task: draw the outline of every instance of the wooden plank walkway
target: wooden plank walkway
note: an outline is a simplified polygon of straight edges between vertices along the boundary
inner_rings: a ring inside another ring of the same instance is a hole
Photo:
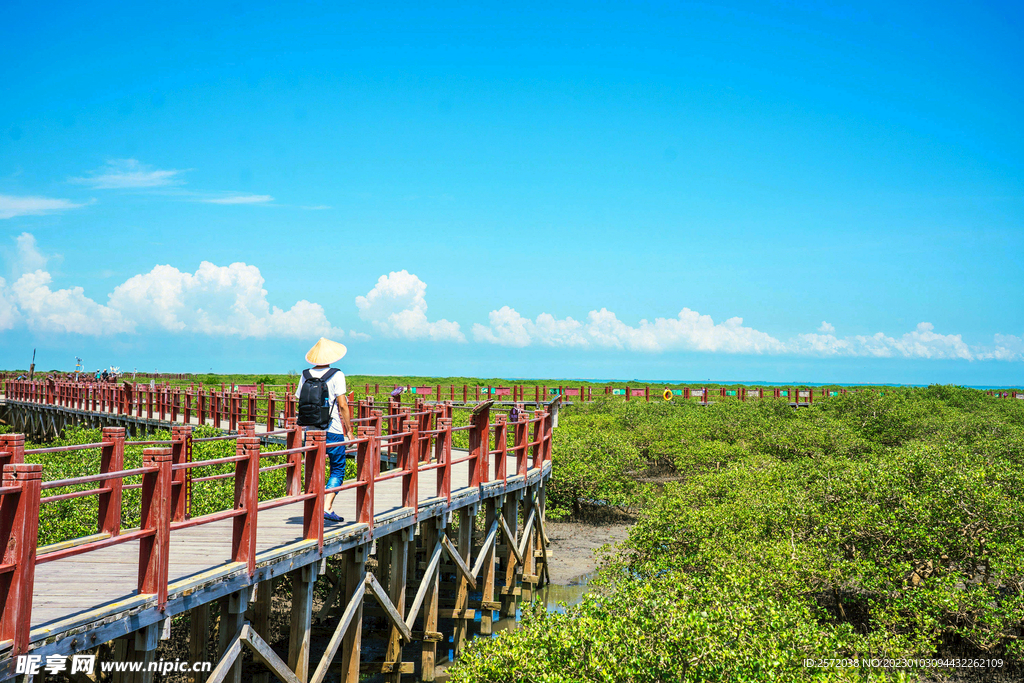
[[[153,595],[137,595],[139,541],[133,541],[38,565],[36,569],[33,596],[31,642],[48,641],[69,631],[77,633],[88,632],[92,624],[102,623],[110,617],[156,604]],[[195,589],[245,572],[244,566],[231,562],[232,519],[171,532],[169,562],[170,593],[173,598],[185,586]],[[257,516],[257,565],[273,564],[287,549],[303,543],[303,504],[299,502],[259,512]],[[402,483],[400,478],[376,483],[374,495],[374,526],[386,524],[389,519],[405,514],[398,527],[412,526],[415,522],[411,512],[400,507]],[[342,537],[358,535],[367,526],[349,521],[356,518],[354,490],[338,494],[333,508],[347,520],[343,523],[325,523],[325,546]],[[469,462],[452,465],[452,510],[478,500],[478,488],[469,486]],[[446,500],[435,497],[440,471],[436,469],[419,473],[419,509],[447,507]],[[514,472],[516,464],[514,456],[507,456],[507,471]],[[530,482],[540,477],[541,472],[534,468],[526,475]],[[522,477],[508,477],[508,486],[525,483]],[[462,457],[466,453],[453,450],[454,458]]]

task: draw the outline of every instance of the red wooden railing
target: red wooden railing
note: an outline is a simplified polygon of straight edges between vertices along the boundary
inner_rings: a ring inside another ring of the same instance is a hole
[[[279,394],[263,385],[221,385],[220,389],[193,385],[189,387],[124,383],[78,382],[62,379],[37,381],[19,380],[7,375],[4,380],[5,396],[12,399],[122,415],[131,415],[189,424],[194,416],[200,424],[210,424],[234,431],[242,421],[253,421],[266,425],[267,431],[274,431],[283,419],[295,416],[296,402],[292,385],[275,385],[284,390]],[[733,398],[743,400],[773,397],[803,404],[853,391],[872,390],[862,388],[790,386],[756,386],[736,385],[720,386],[713,390],[706,387],[653,386],[617,388],[605,384],[603,393],[605,397],[621,396],[627,401],[636,398],[661,400],[670,391],[668,398],[697,399],[707,403],[714,392],[720,399]],[[463,385],[459,393],[456,385],[407,387],[367,383],[363,385],[365,399],[398,389],[413,391],[414,402],[454,400],[460,395],[463,402],[491,397],[516,402],[526,402],[529,387],[521,385],[487,387]],[[540,404],[555,396],[576,401],[593,401],[595,386],[533,386],[532,403]],[[409,404],[401,404],[401,393],[397,400],[390,401],[386,418],[389,422],[400,421]],[[993,397],[1024,399],[1024,391],[1018,389],[985,391]],[[394,455],[397,445],[391,444],[387,453]],[[351,404],[355,401],[353,391],[349,396]]]
[[[164,609],[168,598],[168,558],[175,531],[232,519],[232,562],[246,565],[250,577],[255,571],[258,518],[261,511],[293,503],[303,502],[303,539],[316,541],[322,551],[324,540],[324,494],[355,490],[357,522],[373,528],[375,487],[391,479],[401,479],[401,506],[418,515],[419,474],[438,470],[436,496],[452,500],[452,466],[468,462],[470,487],[498,486],[551,460],[552,415],[542,410],[529,413],[518,406],[513,423],[500,414],[492,425],[487,407],[478,408],[466,426],[453,427],[451,403],[427,405],[419,400],[413,411],[392,401],[385,415],[369,398],[356,405],[356,435],[344,444],[355,451],[356,478],[325,491],[326,432],[300,430],[294,418],[286,418],[284,428],[271,433],[284,436],[284,449],[262,451],[254,421],[239,421],[237,434],[193,439],[191,425],[174,426],[171,441],[126,441],[124,427],[104,427],[101,442],[25,450],[23,434],[0,434],[0,461],[4,470],[0,491],[0,541],[5,549],[0,571],[0,648],[9,643],[13,656],[26,652],[29,642],[33,581],[37,566],[132,541],[139,541],[137,593],[154,596],[158,608]],[[96,533],[37,550],[41,506],[88,496],[98,497]],[[24,463],[25,457],[100,448],[98,473],[44,482],[44,466]],[[189,515],[194,484],[229,478],[235,480],[232,507],[197,517]],[[260,502],[258,496],[261,473],[286,469],[284,495]],[[123,491],[141,488],[140,526],[136,529],[121,529],[125,513]],[[235,441],[235,455],[201,460],[192,459],[195,443]],[[144,447],[142,468],[124,469],[125,445]],[[453,458],[453,433],[468,431],[469,451]],[[194,469],[234,463],[232,472],[193,477]],[[54,392],[55,400],[91,400],[94,394],[76,394],[73,386],[69,392]],[[19,397],[40,395],[38,385],[18,383],[13,389]],[[382,455],[392,455],[395,467],[381,471]],[[504,456],[515,455],[515,473],[508,474]],[[119,405],[120,396],[112,392],[109,405]],[[141,483],[125,484],[130,477],[141,477]],[[263,459],[282,459],[274,464],[262,465]],[[75,486],[76,490],[42,494]]]

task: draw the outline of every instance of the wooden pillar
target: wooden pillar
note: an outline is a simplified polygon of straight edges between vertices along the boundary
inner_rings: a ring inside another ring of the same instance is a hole
[[[537,573],[535,551],[535,539],[537,532],[538,525],[535,520],[529,531],[529,535],[524,546],[522,576],[522,589],[521,594],[523,601],[533,600],[533,590],[536,585],[536,577]],[[528,521],[530,515],[534,508],[534,503],[532,499],[532,491],[528,488],[526,492],[523,512],[524,524]]]
[[[493,613],[495,606],[494,600],[495,578],[495,544],[492,544],[485,556],[481,579],[482,583],[481,590],[481,609],[480,634],[489,636],[492,632]],[[487,499],[485,503],[485,529],[489,530],[497,517],[497,511],[498,499],[492,497]]]
[[[504,586],[501,591],[501,615],[508,618],[516,618],[516,598],[515,593],[517,569],[517,562],[511,549],[514,539],[506,539],[507,551],[505,555],[504,572]],[[518,537],[518,499],[516,494],[506,494],[503,508],[503,514],[511,532]]]
[[[189,656],[191,662],[198,662],[209,661],[208,652],[208,641],[212,626],[210,622],[210,603],[205,603],[192,609],[190,613]],[[189,679],[194,683],[205,683],[208,672],[192,672]]]
[[[391,535],[392,539],[390,544],[388,561],[390,566],[389,579],[389,597],[392,603],[400,614],[405,615],[405,599],[408,564],[409,546],[412,539],[412,530],[411,526]],[[392,671],[385,674],[385,680],[395,683],[401,683],[402,645],[401,633],[396,626],[391,625],[385,661],[393,664]]]
[[[435,667],[437,659],[437,640],[431,636],[439,630],[438,616],[439,598],[439,580],[440,570],[434,574],[427,587],[422,610],[423,639],[421,643],[421,680],[431,682],[435,680]],[[445,516],[441,515],[423,524],[421,530],[421,536],[424,548],[430,553],[436,544],[440,534],[445,532],[446,520]]]
[[[238,634],[245,623],[245,614],[249,597],[249,587],[245,587],[228,595],[226,602],[226,611],[222,612],[220,626],[222,643],[230,643]],[[237,656],[225,680],[229,683],[241,683],[241,674],[242,656]],[[299,680],[306,681],[303,677]],[[224,655],[223,650],[220,655]]]
[[[153,683],[156,673],[148,670],[148,665],[155,660],[160,624],[152,624],[139,630],[134,633],[134,644],[135,656],[132,660],[143,663],[142,672],[136,675],[135,680],[144,683]]]
[[[289,644],[288,665],[296,675],[298,679],[304,683],[308,680],[313,592],[316,579],[316,564],[304,566],[292,572],[292,605]]]
[[[345,576],[338,579],[345,581],[344,601],[346,606],[352,600],[359,600],[356,613],[343,639],[341,649],[341,683],[359,683],[363,607],[362,603],[365,590],[365,579],[366,573],[365,564],[369,546],[363,545],[346,552]]]
[[[272,608],[272,601],[274,589],[274,579],[270,578],[256,585],[256,597],[253,609],[252,627],[261,638],[268,643],[273,643],[276,638],[270,631]],[[253,683],[269,683],[270,679],[269,671],[261,671],[253,677]]]
[[[470,619],[465,616],[468,609],[468,595],[469,589],[468,582],[464,576],[457,574],[457,585],[453,615],[455,622],[453,642],[453,650],[456,657],[462,650],[469,636]],[[461,508],[457,511],[459,526],[458,530],[457,551],[467,565],[471,565],[472,536],[475,519],[476,504]]]

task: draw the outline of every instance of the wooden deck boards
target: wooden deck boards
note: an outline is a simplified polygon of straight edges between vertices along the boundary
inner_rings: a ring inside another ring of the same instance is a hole
[[[39,565],[36,570],[33,595],[32,630],[45,629],[83,614],[109,606],[111,612],[122,610],[126,604],[141,598],[136,592],[139,552],[139,541],[134,541]],[[226,520],[171,532],[169,567],[170,584],[227,566],[230,561],[232,521]],[[299,502],[259,512],[257,524],[257,562],[265,561],[281,548],[302,540],[303,504]],[[388,518],[401,509],[401,478],[375,484],[375,520]],[[325,522],[325,538],[341,535],[355,527],[355,490],[338,494],[333,508],[347,520],[342,524]],[[468,462],[452,466],[452,499],[470,491]],[[436,498],[436,470],[420,474],[418,494],[421,504]],[[515,473],[515,458],[508,456],[507,472]]]

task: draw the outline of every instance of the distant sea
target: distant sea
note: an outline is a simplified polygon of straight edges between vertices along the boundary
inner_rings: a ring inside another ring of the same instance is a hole
[[[595,379],[579,378],[556,379],[546,378],[506,378],[512,381],[524,381],[553,383],[562,382],[566,383],[577,382],[610,384],[615,383],[640,383],[648,385],[673,385],[678,384],[691,385],[710,384],[723,385],[784,387],[789,386],[801,386],[816,387],[820,386],[863,387],[871,386],[886,387],[907,387],[924,388],[931,384],[870,383],[827,383],[792,380],[788,381],[720,380],[708,379],[704,380],[626,379],[615,379],[599,378]],[[990,390],[1016,388],[1016,385],[955,385],[980,390]]]

